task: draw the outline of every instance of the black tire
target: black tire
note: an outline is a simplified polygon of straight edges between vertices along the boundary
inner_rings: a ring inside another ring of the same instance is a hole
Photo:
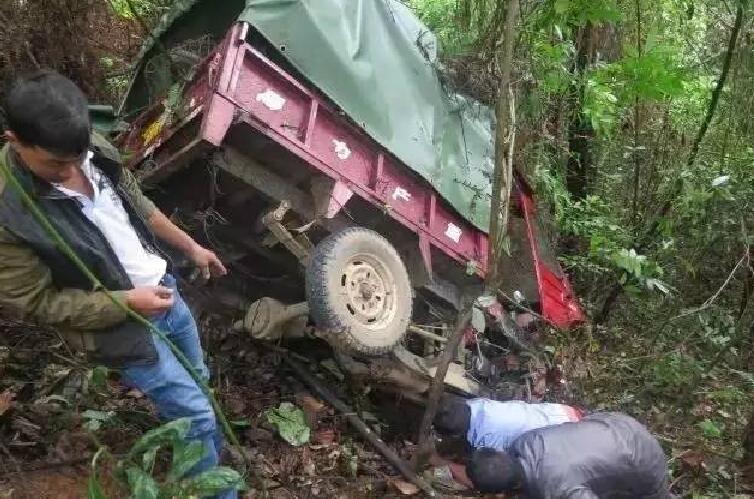
[[[336,347],[343,347],[354,352],[369,355],[378,355],[391,351],[405,335],[412,314],[412,288],[405,266],[394,247],[383,237],[371,230],[357,227],[347,229],[326,238],[314,249],[306,273],[306,293],[311,317],[316,325]]]

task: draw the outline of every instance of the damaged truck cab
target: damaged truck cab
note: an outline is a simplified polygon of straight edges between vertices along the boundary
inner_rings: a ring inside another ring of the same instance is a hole
[[[185,226],[214,246],[233,270],[230,287],[251,303],[239,327],[262,339],[296,335],[310,328],[340,351],[361,357],[392,356],[431,372],[432,355],[464,301],[480,294],[487,269],[489,204],[493,144],[489,110],[467,98],[447,92],[436,75],[434,39],[405,6],[396,0],[322,0],[317,2],[241,0],[218,2],[183,0],[169,13],[143,49],[119,115],[130,124],[118,142],[144,186],[158,194],[160,204]],[[502,264],[506,277],[501,294],[532,308],[555,327],[567,328],[584,320],[583,313],[540,228],[533,192],[521,175],[515,174],[510,225],[511,251]]]

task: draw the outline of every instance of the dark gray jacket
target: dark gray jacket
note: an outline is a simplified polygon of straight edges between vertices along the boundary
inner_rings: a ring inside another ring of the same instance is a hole
[[[598,413],[586,417],[578,422],[543,428],[528,432],[514,441],[509,451],[512,457],[521,463],[525,474],[524,495],[530,499],[589,498],[629,499],[634,498],[659,499],[669,498],[667,461],[663,450],[647,429],[631,417],[617,413]]]

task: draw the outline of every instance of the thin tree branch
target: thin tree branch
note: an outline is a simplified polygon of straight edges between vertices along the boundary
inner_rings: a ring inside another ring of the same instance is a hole
[[[687,162],[687,166],[693,166],[698,155],[700,145],[706,135],[707,131],[716,111],[722,91],[725,85],[730,69],[737,42],[738,37],[743,21],[743,0],[739,0],[736,12],[736,16],[733,28],[729,39],[728,48],[725,57],[721,73],[716,86],[713,92],[707,112],[694,142]]]
[[[430,431],[432,423],[436,413],[438,404],[445,387],[445,379],[449,365],[454,357],[472,316],[472,306],[468,306],[465,311],[459,314],[455,330],[453,334],[445,346],[435,373],[429,392],[428,400],[418,434],[418,449],[412,459],[412,467],[415,471],[420,467],[431,447]]]
[[[637,227],[638,213],[638,204],[640,183],[641,163],[641,157],[639,152],[640,108],[640,104],[638,92],[634,99],[633,136],[633,148],[634,170],[633,189],[632,212],[632,223]],[[635,1],[637,29],[636,27],[636,44],[638,57],[641,58],[643,49],[642,42],[642,23],[641,0]]]

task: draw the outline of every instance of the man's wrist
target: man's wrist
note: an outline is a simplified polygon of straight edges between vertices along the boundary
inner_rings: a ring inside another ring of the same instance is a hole
[[[184,248],[182,248],[182,252],[190,259],[192,259],[194,255],[198,253],[202,248],[198,243],[191,238],[187,236],[188,241],[186,243]]]

